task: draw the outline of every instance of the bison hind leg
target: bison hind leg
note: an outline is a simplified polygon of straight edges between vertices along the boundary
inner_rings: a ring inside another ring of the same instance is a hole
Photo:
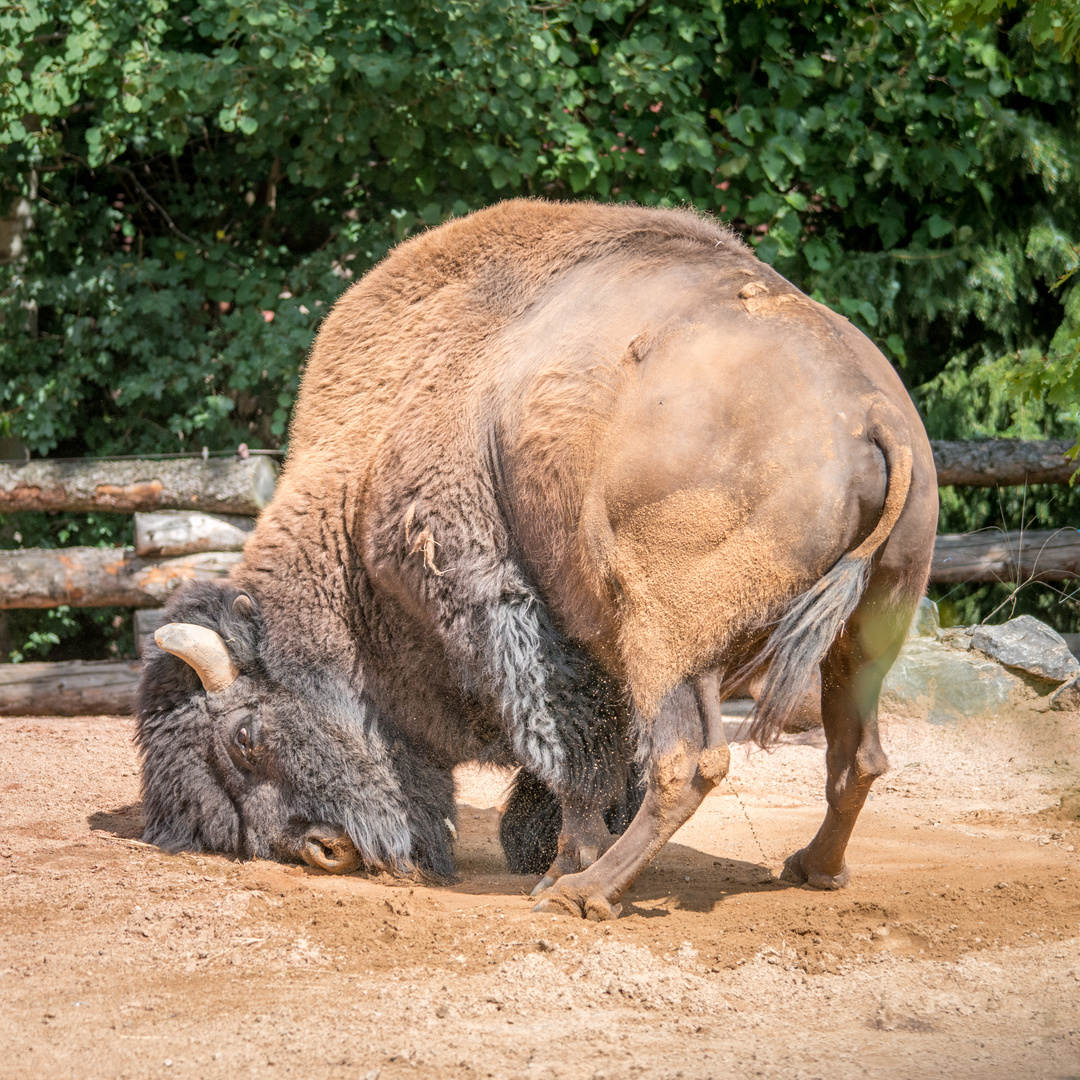
[[[500,821],[499,835],[509,871],[516,874],[545,874],[557,857],[559,836],[562,828],[562,811],[559,799],[540,779],[522,768],[516,775]],[[635,816],[644,796],[640,767],[634,761],[628,761],[625,782],[617,784],[603,813],[604,822],[613,835],[621,835]]]

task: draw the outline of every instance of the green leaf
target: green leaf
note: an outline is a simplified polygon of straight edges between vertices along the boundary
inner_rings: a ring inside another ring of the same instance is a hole
[[[942,217],[939,214],[935,213],[930,215],[927,221],[927,228],[932,238],[939,239],[947,235],[952,232],[954,227],[952,223]]]
[[[830,270],[832,263],[831,252],[825,243],[817,239],[810,239],[803,247],[803,253],[812,269],[819,272],[824,272]]]

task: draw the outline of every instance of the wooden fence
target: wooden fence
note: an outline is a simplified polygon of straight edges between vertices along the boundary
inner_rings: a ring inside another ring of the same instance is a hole
[[[161,620],[161,608],[175,589],[190,579],[223,579],[241,557],[242,545],[254,527],[255,517],[273,496],[278,466],[266,455],[248,457],[135,459],[0,463],[0,512],[45,511],[106,511],[134,513],[134,547],[124,548],[23,549],[0,552],[0,609],[70,607],[125,607],[134,609],[134,632],[140,656]],[[140,664],[126,661],[75,661],[0,664],[0,715],[80,715],[130,712]]]
[[[267,456],[220,458],[115,459],[103,461],[0,463],[0,512],[102,510],[135,513],[135,546],[121,549],[81,548],[0,550],[0,609],[116,606],[134,609],[134,630],[140,654],[161,620],[160,609],[174,590],[189,579],[223,579],[238,560],[257,513],[270,501],[276,481],[277,467]],[[1059,581],[1080,577],[1080,533],[1075,529],[1019,533],[995,531],[937,538],[931,577],[933,582]],[[139,664],[125,661],[0,664],[0,715],[76,715],[129,712]],[[1077,465],[1064,455],[1072,443],[995,440],[975,443],[934,442],[939,485],[983,486],[1068,482]]]

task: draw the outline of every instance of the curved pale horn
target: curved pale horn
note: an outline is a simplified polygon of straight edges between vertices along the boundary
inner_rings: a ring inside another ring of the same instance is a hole
[[[207,692],[219,692],[230,686],[237,678],[239,673],[221,636],[214,631],[201,625],[184,623],[170,623],[162,626],[155,632],[154,639],[159,647],[185,661],[195,670]]]

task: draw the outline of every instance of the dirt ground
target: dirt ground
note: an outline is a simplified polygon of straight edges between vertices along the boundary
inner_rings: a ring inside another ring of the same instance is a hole
[[[361,876],[332,877],[304,868],[207,856],[167,856],[140,843],[137,764],[126,718],[0,720],[0,1077],[295,1077],[395,1080],[399,1077],[660,1078],[1035,1077],[1080,1078],[1080,822],[1055,807],[1080,781],[1080,714],[1031,714],[990,723],[935,728],[917,719],[887,718],[885,736],[893,770],[877,784],[848,852],[853,884],[840,893],[818,893],[774,880],[785,856],[812,836],[823,811],[823,753],[819,736],[790,737],[771,753],[735,748],[732,773],[635,885],[619,922],[599,925],[531,911],[529,880],[506,873],[495,834],[504,774],[464,769],[460,775],[459,886],[438,889]]]

